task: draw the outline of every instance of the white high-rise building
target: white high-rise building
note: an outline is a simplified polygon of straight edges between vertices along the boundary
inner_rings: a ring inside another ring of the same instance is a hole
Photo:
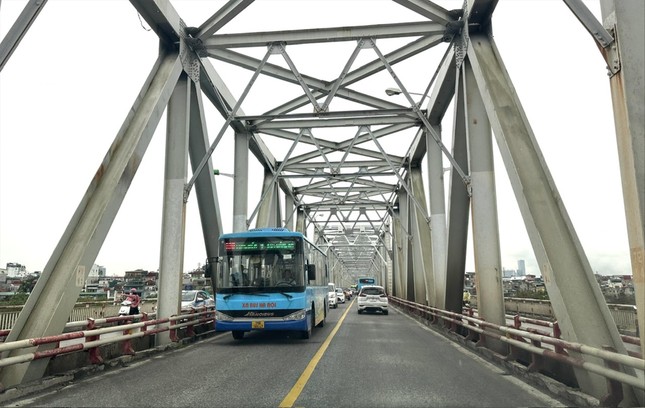
[[[21,278],[27,275],[26,266],[16,263],[7,263],[6,266],[6,271],[7,277],[14,278]]]
[[[519,260],[518,261],[517,276],[526,276],[526,275],[525,261],[522,259]]]
[[[88,278],[96,278],[106,276],[106,268],[103,266],[99,266],[101,265],[94,264],[91,269]]]

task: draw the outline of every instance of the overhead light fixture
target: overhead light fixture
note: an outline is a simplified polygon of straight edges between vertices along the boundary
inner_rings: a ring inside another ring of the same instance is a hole
[[[398,95],[403,93],[403,91],[397,88],[387,88],[385,91],[385,93],[389,96],[393,96]],[[424,95],[424,94],[413,92],[408,91],[407,93],[411,95],[425,96]]]
[[[389,96],[398,95],[402,93],[402,92],[400,89],[396,88],[387,88],[385,91],[385,93]]]

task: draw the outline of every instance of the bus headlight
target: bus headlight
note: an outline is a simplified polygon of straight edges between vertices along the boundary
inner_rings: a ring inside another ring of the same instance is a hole
[[[303,309],[298,311],[284,317],[283,316],[283,320],[301,320],[305,319],[306,315],[306,309]]]
[[[233,319],[232,317],[219,311],[216,311],[215,316],[216,320],[223,321],[232,321]]]

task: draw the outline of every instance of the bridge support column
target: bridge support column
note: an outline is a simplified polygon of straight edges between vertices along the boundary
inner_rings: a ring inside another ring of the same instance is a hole
[[[462,313],[462,297],[464,282],[468,235],[470,198],[468,191],[459,174],[454,169],[451,173],[449,192],[448,228],[446,262],[446,285],[443,289],[445,293],[445,309],[457,313]],[[453,158],[462,169],[468,169],[468,160],[466,134],[465,107],[465,97],[463,87],[459,87],[454,103],[456,107],[455,112],[452,146]]]
[[[306,226],[306,214],[304,210],[300,208],[296,208],[296,216],[295,231],[299,232],[306,236],[307,235]]]
[[[610,46],[618,50],[612,56],[619,58],[620,70],[610,78],[610,83],[613,105],[624,202],[636,301],[638,312],[638,326],[640,330],[641,351],[645,356],[645,104],[643,98],[645,87],[643,79],[643,67],[645,63],[645,20],[645,3],[638,1],[601,0],[603,24],[615,36],[616,42]],[[616,64],[613,60],[608,64]]]
[[[409,293],[410,283],[409,274],[411,266],[409,260],[410,254],[409,203],[409,199],[406,191],[402,189],[398,192],[399,208],[397,215],[398,221],[395,225],[397,226],[397,262],[397,275],[396,290],[401,298],[409,300]]]
[[[192,83],[186,74],[182,74],[176,86],[168,105],[167,116],[164,187],[159,272],[157,318],[163,318],[178,314],[181,303],[180,295],[182,287],[183,275],[186,203],[184,201],[184,189],[187,179],[189,127],[189,113],[191,97]],[[168,344],[171,342],[168,332],[161,332],[156,337],[156,345]]]
[[[393,275],[393,292],[395,296],[402,298],[407,299],[407,233],[403,228],[400,213],[400,207],[407,204],[407,200],[405,200],[404,195],[399,195],[399,210],[393,210],[393,223],[392,227],[393,243],[393,258],[394,262]]]
[[[391,231],[389,226],[387,226],[383,238],[384,245],[382,248],[383,256],[386,261],[383,279],[383,285],[387,290],[388,293],[393,293],[393,266],[394,262],[393,257],[394,252],[392,244],[393,240]]]
[[[65,325],[93,264],[113,222],[148,146],[182,69],[178,54],[161,54],[110,148],[91,182],[18,318],[5,342],[48,336],[62,333]],[[45,358],[3,368],[0,374],[0,381],[5,387],[40,379],[45,372],[49,359]],[[28,348],[6,353],[3,357],[14,356],[45,350],[45,345],[38,348]]]
[[[264,198],[259,204],[259,208],[257,218],[256,227],[260,228],[267,227],[276,227],[281,226],[281,215],[279,197],[279,190],[278,183],[273,181],[273,176],[270,172],[265,171],[263,188],[262,189],[262,195]]]
[[[283,227],[284,227],[292,231],[294,230],[295,219],[297,210],[294,204],[294,197],[288,193],[285,197],[285,219]]]
[[[423,181],[420,168],[412,168],[410,172],[410,178],[412,190],[416,201],[422,208],[421,209],[416,206],[411,206],[410,210],[411,216],[412,242],[411,242],[413,254],[412,260],[413,262],[414,294],[416,302],[434,306],[436,302],[434,289],[435,285],[434,279],[432,243],[431,232],[429,222],[426,218],[426,212],[421,210],[427,210]]]
[[[248,171],[249,143],[250,135],[245,132],[235,132],[234,160],[234,179],[233,204],[233,232],[241,232],[249,230],[247,221],[248,215]]]
[[[219,238],[223,231],[222,221],[217,189],[215,179],[209,170],[202,170],[195,181],[195,188],[206,252],[208,262],[212,262],[219,253]],[[198,85],[194,84],[195,88],[191,91],[189,153],[193,175],[198,169],[199,165],[210,149],[210,144],[205,119],[202,93]],[[208,158],[204,169],[213,169],[212,158]],[[214,269],[210,278],[213,291],[216,287]]]
[[[560,196],[513,86],[492,36],[477,34],[471,36],[467,53],[481,94],[516,198],[558,322],[565,340],[582,343],[597,348],[610,345],[621,353],[627,353],[617,328]],[[581,369],[575,369],[577,379],[582,391],[601,399],[607,390],[605,378]],[[638,405],[631,387],[626,388],[624,405]],[[576,357],[602,365],[598,358],[572,353]]]
[[[503,294],[501,254],[499,239],[498,216],[497,211],[492,139],[490,124],[469,63],[466,61],[462,66],[463,84],[466,94],[466,112],[468,112],[467,130],[468,138],[469,163],[472,191],[471,201],[473,244],[475,264],[478,310],[480,316],[489,323],[506,326]],[[487,339],[488,346],[501,354],[506,354],[508,348],[503,342]]]
[[[433,277],[434,281],[433,286],[427,289],[434,292],[433,296],[435,300],[430,304],[438,308],[444,309],[446,300],[446,259],[447,235],[445,205],[445,196],[443,162],[443,157],[442,152],[432,136],[426,131],[425,135],[427,150],[427,164],[429,184],[429,196],[431,220],[432,259],[433,269]],[[434,126],[435,131],[440,135],[440,126]]]

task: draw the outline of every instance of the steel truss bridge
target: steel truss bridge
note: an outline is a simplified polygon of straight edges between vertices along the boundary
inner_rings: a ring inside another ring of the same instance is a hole
[[[493,156],[493,137],[509,178],[564,339],[600,347],[607,345],[625,351],[590,266],[494,40],[496,0],[466,0],[461,8],[450,9],[426,0],[396,0],[392,3],[407,13],[408,20],[376,24],[296,28],[288,16],[266,19],[267,30],[227,30],[253,8],[253,0],[231,0],[222,4],[197,27],[188,26],[169,0],[130,0],[138,15],[160,37],[158,58],[58,244],[7,341],[60,334],[81,288],[72,282],[88,275],[164,112],[167,119],[158,317],[175,315],[182,270],[186,204],[191,194],[196,195],[208,258],[218,256],[217,237],[224,232],[211,156],[224,136],[234,134],[233,231],[257,227],[285,227],[304,232],[327,251],[335,278],[376,275],[394,296],[444,309],[460,312],[468,235],[471,223],[480,316],[493,324],[505,324]],[[638,310],[645,310],[644,264],[645,152],[643,87],[644,11],[642,1],[601,0],[603,22],[596,19],[581,0],[563,0],[598,46],[608,68]],[[0,45],[0,68],[4,67],[47,1],[30,0]],[[0,381],[7,386],[43,376],[45,359],[3,369]],[[604,379],[582,370],[575,372],[583,390],[592,395],[604,389]],[[249,163],[254,157],[263,169],[261,198],[249,204],[248,190],[260,176],[249,172]],[[206,112],[214,108],[224,120],[221,128],[207,129]],[[637,401],[636,393],[625,385],[626,403]],[[385,89],[406,99],[403,105],[383,93]],[[644,313],[638,315],[639,327],[645,327]],[[328,7],[342,7],[342,2],[331,2]]]

